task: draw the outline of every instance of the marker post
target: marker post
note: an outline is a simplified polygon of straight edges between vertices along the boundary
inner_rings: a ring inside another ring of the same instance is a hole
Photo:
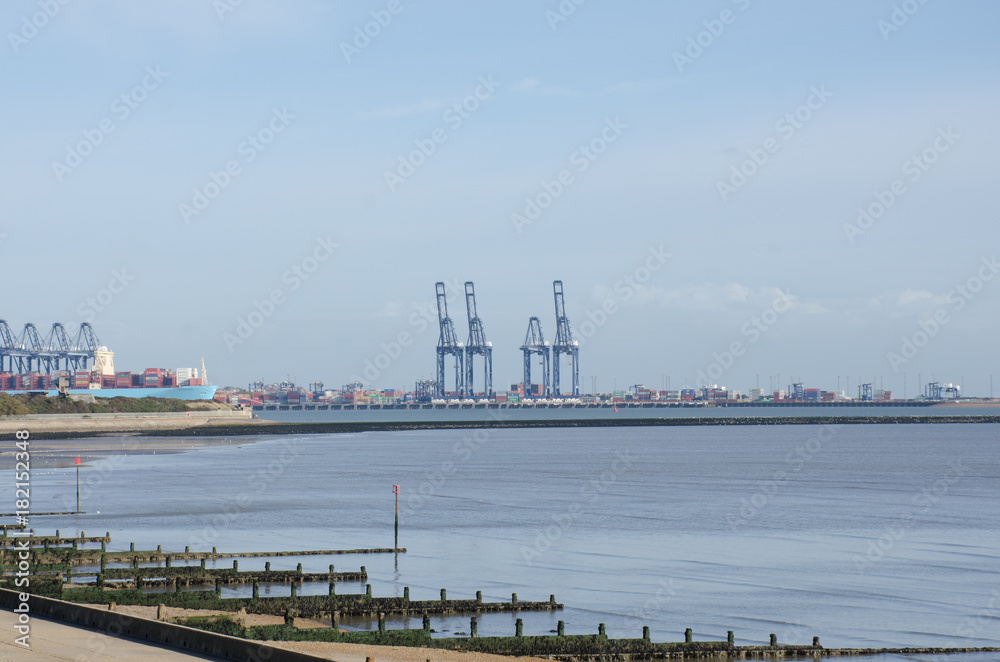
[[[394,548],[394,552],[397,552],[399,548],[398,543],[399,522],[398,511],[398,498],[400,491],[400,486],[397,484],[393,484],[393,491],[395,498],[395,525]]]
[[[80,498],[79,477],[79,473],[81,461],[79,457],[75,457],[76,473],[76,478],[77,486],[76,484],[77,509],[77,513],[81,512],[80,511]]]

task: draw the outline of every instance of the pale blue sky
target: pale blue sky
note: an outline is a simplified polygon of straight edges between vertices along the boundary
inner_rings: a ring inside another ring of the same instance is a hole
[[[691,384],[735,341],[744,351],[713,381],[743,390],[780,372],[825,389],[883,375],[886,388],[914,395],[917,372],[985,395],[997,356],[999,278],[966,297],[951,293],[997,251],[996,169],[1000,7],[990,2],[895,3],[916,11],[890,33],[894,2],[585,2],[553,29],[549,21],[560,2],[465,3],[401,0],[399,13],[347,62],[341,46],[394,3],[245,0],[221,17],[210,0],[146,3],[73,0],[43,21],[39,2],[11,0],[0,11],[0,133],[0,253],[6,286],[1,314],[12,326],[93,323],[121,370],[195,365],[203,355],[215,384],[243,384],[255,378],[346,383],[404,332],[412,341],[367,384],[402,388],[433,374],[437,326],[420,323],[418,307],[433,301],[434,282],[475,280],[481,317],[494,348],[494,383],[501,389],[521,376],[520,344],[531,315],[554,337],[551,282],[564,280],[568,314],[584,343],[580,358],[583,389],[633,385]],[[516,229],[512,218],[565,170],[573,179],[534,223]],[[844,228],[897,180],[903,189],[880,219],[849,241]],[[766,145],[773,149],[763,166],[723,200],[718,183]],[[905,363],[890,359],[927,319],[943,313],[948,321]],[[199,215],[181,213],[231,160],[239,171]],[[417,145],[434,143],[434,152],[392,191],[385,178]],[[275,289],[280,302],[242,344],[227,338]],[[779,287],[795,301],[760,337],[745,326],[770,307]],[[599,136],[609,121],[620,126],[613,142],[582,171],[574,152]],[[306,281],[284,274],[314,254],[319,237],[340,244]],[[615,283],[642,269],[652,248],[671,254],[640,288]],[[96,134],[103,119],[112,130],[67,174],[67,149]],[[720,34],[702,34],[703,52],[679,69],[674,58],[706,30],[705,21]],[[450,306],[462,339],[468,332],[461,298]],[[614,311],[603,325],[582,326],[608,301]],[[270,128],[282,129],[258,149],[244,140]],[[936,162],[924,170],[904,164],[927,149]],[[114,294],[102,292],[122,269],[128,284]],[[805,120],[793,131],[778,122],[798,109]],[[464,101],[476,108],[459,121],[449,108]],[[133,93],[132,109],[115,100]]]

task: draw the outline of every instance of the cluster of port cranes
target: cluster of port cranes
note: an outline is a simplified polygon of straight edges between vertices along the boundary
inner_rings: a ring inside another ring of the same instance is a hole
[[[0,319],[0,372],[7,372],[23,374],[34,372],[43,372],[50,373],[61,369],[74,370],[86,370],[88,361],[94,360],[96,351],[102,347],[91,325],[85,322],[81,324],[75,338],[71,341],[65,327],[60,323],[54,323],[44,340],[33,323],[26,323],[19,335],[15,336],[5,319]]]
[[[475,394],[474,356],[483,356],[484,387],[480,394],[487,398],[493,397],[492,356],[492,343],[487,340],[482,321],[478,315],[473,281],[464,283],[469,330],[468,340],[464,345],[458,338],[454,323],[448,312],[445,284],[440,282],[435,284],[440,333],[436,349],[437,368],[434,389],[436,397],[444,399],[446,392],[446,357],[454,357],[455,381],[454,394],[470,398]],[[560,388],[560,366],[563,355],[569,359],[572,377],[572,397],[579,397],[579,344],[573,337],[571,326],[565,311],[562,280],[553,281],[557,333],[555,343],[551,345],[545,341],[539,317],[531,317],[523,345],[524,368],[523,387],[526,398],[532,396],[531,367],[532,355],[540,355],[542,367],[542,382],[541,397],[563,397]]]
[[[468,342],[464,344],[459,340],[453,321],[448,313],[446,289],[443,282],[436,283],[436,293],[440,332],[437,348],[436,397],[445,398],[445,357],[453,355],[455,363],[455,394],[461,396],[472,397],[474,393],[474,358],[477,354],[483,357],[485,381],[484,390],[485,397],[492,397],[492,343],[487,340],[483,324],[478,315],[476,306],[474,285],[471,281],[465,283],[465,291],[469,330]]]

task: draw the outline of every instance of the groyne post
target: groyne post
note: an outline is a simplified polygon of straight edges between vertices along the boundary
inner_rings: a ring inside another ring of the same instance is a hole
[[[253,590],[252,595],[253,599],[259,599],[259,584],[256,580],[253,583],[252,592]]]
[[[479,590],[476,593],[476,600],[477,604],[482,604],[483,600],[482,596],[482,592],[483,591]]]
[[[402,598],[404,603],[409,603],[410,599],[409,587],[405,586],[403,590],[403,598]]]
[[[379,611],[377,616],[378,622],[378,632],[385,632],[385,616],[384,612]]]
[[[598,636],[601,637],[606,638],[606,631],[605,624],[603,623],[599,623],[598,630]]]
[[[336,594],[335,583],[331,580],[328,585],[328,596],[335,596]]]
[[[521,618],[517,618],[515,624],[515,637],[523,637],[523,622]]]
[[[557,636],[561,637],[565,637],[565,625],[563,620],[559,620],[557,624]]]
[[[478,638],[478,628],[477,617],[473,616],[470,621],[470,638]]]
[[[734,644],[734,632],[730,630],[731,631],[727,631],[727,642],[729,646],[733,646]]]
[[[646,642],[650,642],[651,640],[650,630],[649,626],[643,626],[643,630],[642,639]]]
[[[689,644],[692,643],[693,639],[693,635],[692,630],[691,628],[686,628],[684,633],[685,639],[685,643]]]
[[[424,614],[423,617],[422,626],[423,630],[428,631],[430,630],[430,618],[428,614]]]
[[[238,572],[238,559],[234,559],[233,564],[233,570],[234,572]]]
[[[331,627],[335,629],[339,629],[340,621],[340,613],[337,609],[331,612]]]
[[[267,562],[265,562],[265,572],[270,572],[271,570],[271,562],[269,561]]]
[[[512,598],[511,600],[512,604],[517,604],[518,600],[517,597],[517,593],[515,592],[516,593],[512,593]]]
[[[443,588],[441,589],[440,590],[441,602],[443,603],[447,602],[446,591],[447,590]]]
[[[296,599],[297,595],[296,583],[293,581],[291,584],[291,597]]]
[[[770,633],[770,647],[775,648],[777,647],[778,643],[776,634],[772,633],[771,635]]]
[[[370,600],[372,597],[372,589],[371,584],[366,584],[366,598]]]

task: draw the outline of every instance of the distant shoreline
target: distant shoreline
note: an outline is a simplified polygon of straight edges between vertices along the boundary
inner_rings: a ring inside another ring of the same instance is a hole
[[[1000,415],[924,416],[917,415],[863,416],[757,417],[665,418],[630,418],[542,420],[434,421],[389,422],[342,422],[283,423],[256,419],[241,419],[238,423],[218,417],[197,417],[190,420],[180,420],[176,417],[158,417],[147,414],[135,419],[120,414],[109,420],[45,420],[49,417],[35,417],[30,420],[0,419],[0,438],[13,439],[15,429],[27,429],[37,439],[66,439],[111,436],[191,437],[214,436],[261,436],[352,433],[358,432],[502,428],[640,427],[683,426],[815,425],[978,424],[1000,424]]]

